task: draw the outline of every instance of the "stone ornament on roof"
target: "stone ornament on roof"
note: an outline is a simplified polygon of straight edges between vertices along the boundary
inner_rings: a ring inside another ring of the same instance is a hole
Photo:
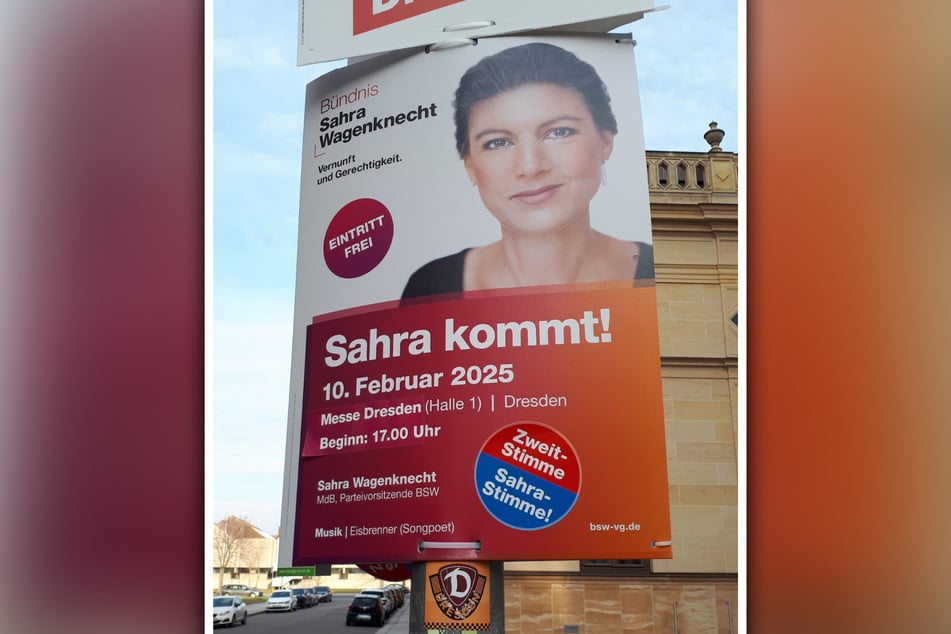
[[[704,134],[704,138],[711,147],[710,152],[718,152],[722,151],[720,144],[725,134],[725,132],[717,127],[717,121],[712,121],[709,125],[709,130]]]

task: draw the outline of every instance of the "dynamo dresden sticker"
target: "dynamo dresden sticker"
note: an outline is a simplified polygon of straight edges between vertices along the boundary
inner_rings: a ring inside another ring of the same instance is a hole
[[[474,567],[462,564],[452,564],[441,567],[437,572],[429,578],[431,590],[436,603],[444,615],[455,621],[462,621],[469,617],[477,608],[484,594],[487,579]]]

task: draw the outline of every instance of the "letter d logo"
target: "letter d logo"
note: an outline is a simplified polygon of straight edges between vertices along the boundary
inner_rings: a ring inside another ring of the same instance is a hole
[[[441,612],[453,621],[463,621],[473,614],[478,607],[486,591],[487,577],[479,572],[475,567],[460,563],[454,563],[441,566],[429,579],[432,597]]]

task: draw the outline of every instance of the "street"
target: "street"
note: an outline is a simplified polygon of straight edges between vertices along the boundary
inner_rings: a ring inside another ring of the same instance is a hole
[[[233,628],[215,628],[216,632],[234,629],[242,634],[299,634],[310,632],[324,634],[358,634],[362,632],[371,632],[375,634],[407,634],[409,630],[409,602],[391,615],[390,619],[380,628],[369,626],[347,626],[345,616],[353,594],[336,594],[333,601],[290,612],[264,612],[264,603],[249,605],[249,616],[246,625]]]

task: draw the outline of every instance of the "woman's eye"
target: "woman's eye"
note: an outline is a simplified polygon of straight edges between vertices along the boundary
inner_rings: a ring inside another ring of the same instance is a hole
[[[568,127],[559,127],[549,130],[546,134],[546,138],[565,138],[573,135],[577,132],[574,128]]]
[[[508,140],[503,138],[497,139],[492,139],[483,144],[483,149],[489,150],[498,149],[510,144]]]

